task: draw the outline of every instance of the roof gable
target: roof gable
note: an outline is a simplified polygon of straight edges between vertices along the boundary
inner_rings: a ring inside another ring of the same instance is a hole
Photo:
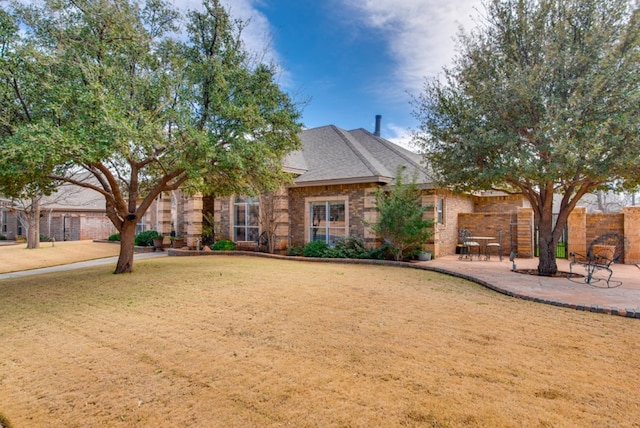
[[[332,125],[304,130],[299,135],[303,148],[289,155],[285,161],[285,170],[300,170],[301,174],[295,179],[296,184],[305,186],[372,182],[391,183],[394,179],[399,166],[405,167],[410,177],[416,176],[418,183],[425,184],[429,182],[426,172],[420,165],[420,156],[362,129],[347,131]]]

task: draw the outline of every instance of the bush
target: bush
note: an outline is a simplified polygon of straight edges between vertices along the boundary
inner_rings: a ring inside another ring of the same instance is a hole
[[[304,247],[303,254],[306,257],[326,257],[330,256],[331,250],[329,246],[323,241],[311,241]]]
[[[389,250],[393,253],[395,260],[399,261],[417,254],[422,246],[433,234],[433,220],[424,220],[423,217],[428,208],[422,205],[421,193],[416,183],[415,177],[411,183],[407,184],[403,182],[402,168],[398,168],[395,185],[388,190],[380,188],[376,193],[376,209],[379,214],[377,223],[368,224],[376,235],[389,244]]]
[[[153,239],[162,237],[157,231],[153,230],[148,230],[150,231],[145,231],[140,233],[136,236],[134,241],[136,246],[142,246],[144,247],[149,246],[153,246]]]
[[[292,246],[287,249],[287,255],[290,256],[303,256],[304,252],[304,247],[302,246]]]
[[[108,241],[120,241],[120,233],[114,233],[108,237]]]
[[[376,249],[369,250],[369,257],[366,258],[381,260],[394,260],[395,258],[393,251],[389,244],[385,243],[379,247],[375,248]]]
[[[222,240],[215,242],[212,248],[212,250],[225,251],[232,251],[236,249],[236,245],[234,242],[227,240]]]
[[[41,242],[50,242],[51,240],[48,236],[41,234],[40,233],[39,240]]]
[[[4,235],[0,235],[0,240],[7,240],[7,237]]]

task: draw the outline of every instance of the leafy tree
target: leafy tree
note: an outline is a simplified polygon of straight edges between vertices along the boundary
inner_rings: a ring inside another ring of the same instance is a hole
[[[415,114],[421,124],[415,138],[424,150],[426,160],[440,182],[461,191],[493,189],[522,194],[531,202],[539,232],[539,274],[552,275],[557,271],[555,248],[569,215],[581,197],[593,190],[620,187],[634,188],[638,182],[640,163],[639,114],[640,96],[640,11],[626,0],[491,0],[486,3],[486,15],[474,31],[459,36],[459,52],[452,67],[444,69],[444,79],[427,81],[422,93],[414,99]],[[553,195],[562,194],[557,221],[553,224]]]
[[[379,188],[375,196],[378,215],[377,222],[369,224],[373,232],[387,243],[396,261],[402,260],[408,252],[420,249],[432,235],[433,220],[427,220],[423,218],[428,208],[422,205],[420,192],[414,179],[411,183],[405,184],[401,167],[399,168],[393,186],[389,188]]]
[[[23,31],[13,33],[10,50],[20,53],[21,62],[5,77],[10,81],[21,75],[26,86],[38,84],[40,98],[33,104],[46,112],[36,123],[9,122],[9,129],[0,141],[0,149],[16,154],[11,159],[32,159],[37,177],[23,177],[18,170],[11,174],[26,182],[55,180],[93,189],[105,197],[107,215],[120,233],[121,247],[115,273],[132,272],[135,226],[160,193],[181,188],[188,192],[254,194],[277,187],[285,178],[280,163],[286,153],[298,147],[299,113],[291,99],[276,85],[274,67],[255,63],[242,44],[241,35],[244,24],[231,18],[217,0],[204,0],[202,12],[192,11],[187,14],[186,35],[175,35],[182,17],[163,0],[148,0],[144,5],[128,0],[45,0],[30,6],[16,6],[10,13]],[[1,109],[9,108],[17,103],[14,99],[3,99]],[[2,171],[9,161],[0,160]],[[92,180],[82,179],[88,171]]]
[[[52,170],[53,165],[48,161],[46,152],[23,157],[23,151],[34,142],[38,122],[52,119],[42,98],[40,83],[47,72],[46,65],[34,60],[35,51],[33,46],[19,43],[18,21],[3,9],[0,12],[0,139],[7,144],[2,144],[2,166],[0,170],[0,191],[6,197],[12,199],[27,233],[27,248],[39,248],[39,221],[42,197],[52,193],[56,183],[41,173]]]

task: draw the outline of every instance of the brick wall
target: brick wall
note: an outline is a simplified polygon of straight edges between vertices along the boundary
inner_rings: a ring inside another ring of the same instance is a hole
[[[625,238],[625,246],[624,263],[635,264],[640,263],[640,206],[623,207]]]
[[[502,237],[503,254],[507,254],[511,250],[510,245],[511,241],[510,230],[510,225],[512,221],[512,214],[509,212],[485,212],[481,213],[460,213],[458,217],[459,221],[458,230],[463,229],[470,230],[472,235],[493,237],[498,238]],[[456,235],[456,240],[459,238]],[[492,242],[499,242],[497,240]]]
[[[44,211],[40,221],[40,233],[50,238],[55,238],[56,241],[66,241],[97,239],[106,239],[117,231],[111,222],[104,213],[98,212],[48,212]]]
[[[499,212],[506,213],[515,211],[519,208],[530,206],[529,202],[520,195],[503,195],[499,196],[490,195],[486,196],[473,196],[474,206],[473,212],[479,213],[482,212]]]
[[[87,214],[80,216],[79,233],[79,239],[83,240],[92,239],[105,239],[117,232],[116,228],[104,213],[96,213],[94,214]]]
[[[472,199],[466,196],[454,194],[446,192],[431,190],[423,198],[423,204],[428,205],[433,207],[429,218],[437,219],[437,200],[440,198],[444,199],[444,208],[443,223],[436,223],[434,226],[434,235],[432,241],[427,247],[436,257],[454,254],[458,240],[459,214],[472,212],[474,207],[474,203]]]
[[[376,206],[371,204],[371,199],[376,186],[373,182],[363,184],[305,187],[292,187],[288,189],[289,201],[289,231],[290,235],[289,244],[293,246],[302,246],[306,244],[306,226],[305,222],[306,198],[325,198],[329,200],[337,196],[348,196],[348,212],[349,236],[359,236],[365,238],[368,245],[375,245],[375,238],[364,232],[366,228],[363,219],[371,219]]]
[[[624,234],[624,217],[622,213],[587,213],[586,218],[586,240],[588,244],[593,241],[598,237],[606,233],[616,233],[622,235]]]

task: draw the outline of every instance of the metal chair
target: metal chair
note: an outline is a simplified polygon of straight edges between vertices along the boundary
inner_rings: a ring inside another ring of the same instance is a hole
[[[496,242],[491,242],[486,244],[485,250],[485,254],[486,260],[489,260],[490,258],[491,253],[493,250],[497,250],[498,257],[501,262],[503,257],[502,251],[502,247],[501,243],[502,243],[503,232],[501,229],[498,234],[498,241]]]
[[[472,241],[468,238],[471,236],[471,232],[466,229],[462,229],[459,231],[459,235],[461,246],[459,259],[466,258],[473,260],[474,252],[477,256],[479,260],[480,257],[480,245],[478,242]]]

